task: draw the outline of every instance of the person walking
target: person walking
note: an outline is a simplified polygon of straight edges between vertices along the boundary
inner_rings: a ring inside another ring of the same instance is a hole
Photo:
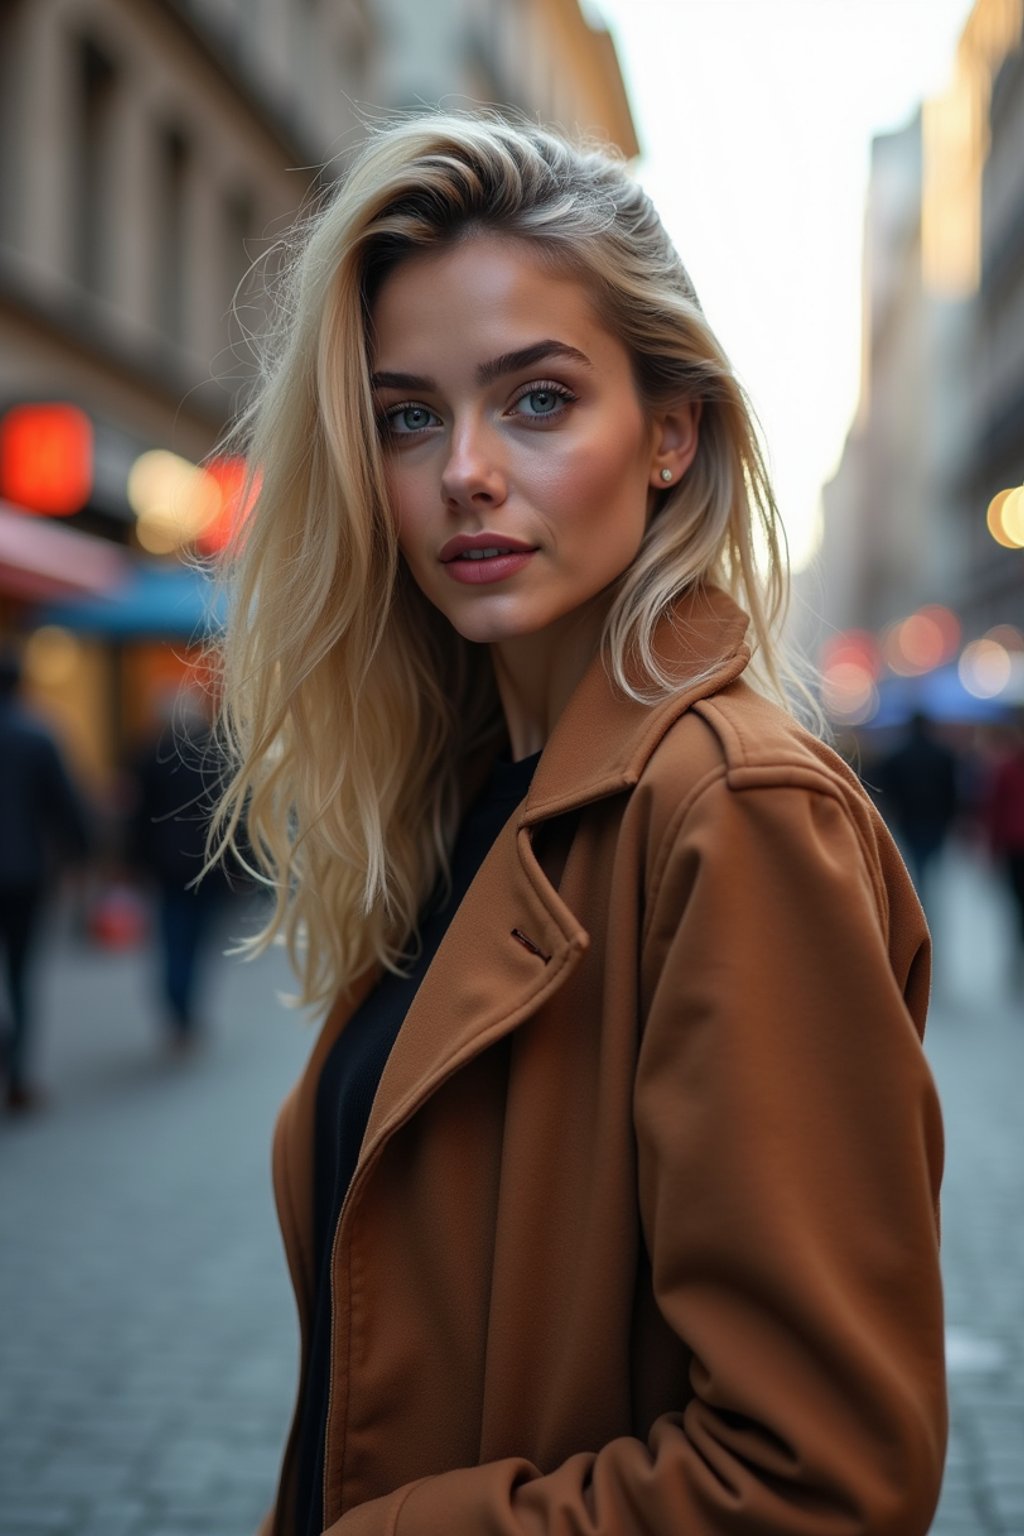
[[[880,794],[879,806],[897,836],[919,895],[928,908],[932,899],[931,886],[935,864],[947,840],[959,809],[957,758],[953,751],[936,736],[932,720],[922,711],[915,711],[910,718],[905,739],[877,764],[873,772]]]
[[[1018,711],[1016,717],[998,732],[1000,747],[988,778],[982,801],[982,821],[995,865],[1008,890],[1014,906],[1019,974],[1024,974],[1024,711]]]
[[[31,975],[47,889],[58,857],[84,861],[91,843],[85,812],[55,739],[45,725],[20,703],[21,664],[15,649],[7,647],[0,651],[0,936],[9,1015],[0,1037],[0,1058],[6,1079],[7,1110],[18,1113],[38,1108],[44,1100],[30,1073],[35,1018],[31,995]]]
[[[276,903],[251,952],[282,937],[322,1027],[275,1131],[274,1188],[302,1325],[298,1393],[275,1502],[262,1528],[273,1536],[798,1536],[926,1536],[939,1493],[946,1432],[937,1206],[942,1154],[940,1114],[922,1043],[930,944],[921,908],[891,837],[850,769],[795,716],[803,698],[778,637],[786,593],[778,515],[748,404],[650,201],[621,163],[533,126],[461,115],[425,115],[375,134],[306,231],[244,436],[257,496],[235,554],[222,724],[234,761],[213,847],[231,847],[242,831]]]
[[[172,1051],[184,1055],[198,1043],[200,1028],[198,1002],[204,961],[227,894],[227,883],[220,865],[199,878],[203,870],[210,815],[221,788],[223,765],[210,731],[209,712],[204,696],[196,689],[184,689],[169,706],[163,723],[140,754],[135,766],[136,801],[133,839],[136,863],[155,891],[160,989]]]

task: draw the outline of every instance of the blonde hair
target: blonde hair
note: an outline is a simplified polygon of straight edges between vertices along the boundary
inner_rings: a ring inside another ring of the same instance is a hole
[[[268,923],[245,947],[256,953],[282,935],[301,983],[300,1002],[322,1004],[375,964],[399,971],[415,942],[421,908],[446,877],[467,760],[501,740],[502,722],[488,650],[465,642],[420,594],[400,561],[388,505],[370,375],[369,326],[374,298],[387,274],[410,255],[487,230],[526,240],[559,271],[579,276],[608,329],[629,349],[640,399],[651,411],[686,399],[702,402],[699,450],[682,482],[663,493],[635,560],[621,579],[606,622],[603,651],[612,677],[631,695],[648,703],[695,680],[666,674],[653,650],[656,625],[680,594],[700,583],[718,583],[734,594],[751,618],[760,686],[786,704],[794,677],[774,638],[787,596],[781,529],[751,410],[649,198],[608,151],[578,148],[537,127],[475,116],[431,115],[401,122],[372,137],[332,198],[308,222],[289,273],[259,392],[241,425],[246,449],[259,474],[258,496],[229,568],[233,609],[225,638],[223,727],[236,767],[213,829],[220,850],[245,851],[276,899]]]

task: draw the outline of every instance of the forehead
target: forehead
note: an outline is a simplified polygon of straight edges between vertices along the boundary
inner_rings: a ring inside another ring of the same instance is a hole
[[[413,369],[428,359],[436,372],[438,350],[453,357],[463,351],[474,364],[486,357],[525,346],[543,337],[557,337],[589,355],[627,354],[601,321],[586,284],[576,275],[557,269],[543,253],[521,239],[479,233],[440,251],[417,252],[400,263],[382,283],[373,305],[372,365],[377,369]]]

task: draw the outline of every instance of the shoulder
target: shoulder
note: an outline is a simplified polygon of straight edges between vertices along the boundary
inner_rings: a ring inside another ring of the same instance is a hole
[[[697,701],[674,721],[649,759],[637,787],[637,810],[643,815],[651,858],[648,866],[655,889],[661,885],[672,864],[692,864],[695,857],[750,870],[752,860],[767,848],[778,868],[779,886],[785,885],[786,870],[806,869],[808,859],[846,868],[850,881],[860,883],[887,926],[894,906],[918,905],[895,847],[883,821],[852,770],[833,749],[806,730],[797,720],[739,678],[717,693]]]
[[[662,737],[647,763],[640,781],[664,809],[680,811],[716,783],[732,795],[755,789],[779,787],[829,795],[858,813],[870,803],[855,774],[833,749],[817,738],[778,705],[758,694],[748,683],[739,678],[720,691],[697,701],[676,719]]]

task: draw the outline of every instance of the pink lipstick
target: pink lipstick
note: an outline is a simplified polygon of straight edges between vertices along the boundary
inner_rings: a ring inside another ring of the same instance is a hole
[[[474,535],[459,534],[448,541],[441,550],[440,558],[447,572],[453,579],[466,584],[487,584],[505,579],[525,567],[536,551],[536,547],[515,538],[486,530]]]

